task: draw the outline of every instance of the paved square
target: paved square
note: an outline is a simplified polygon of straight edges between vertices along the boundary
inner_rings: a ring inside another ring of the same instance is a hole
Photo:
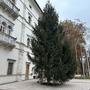
[[[58,86],[56,87],[52,86],[54,87],[49,86],[39,85],[36,80],[31,80],[18,82],[4,85],[0,85],[0,90],[90,90],[90,80],[80,80],[74,79],[70,81],[65,83],[64,85]]]

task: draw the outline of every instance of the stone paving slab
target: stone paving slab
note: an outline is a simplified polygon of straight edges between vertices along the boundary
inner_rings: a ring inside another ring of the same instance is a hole
[[[0,85],[0,90],[90,90],[90,80],[82,80],[74,79],[70,81],[65,83],[64,85],[58,86],[56,87],[52,86],[54,87],[48,86],[46,86],[38,84],[36,80],[31,80],[18,82],[4,85]]]

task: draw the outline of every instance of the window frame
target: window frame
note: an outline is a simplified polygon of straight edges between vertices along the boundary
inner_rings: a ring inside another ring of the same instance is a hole
[[[28,23],[31,24],[32,19],[32,15],[28,12]]]
[[[31,40],[32,36],[28,35],[27,36],[27,47],[30,47],[31,45]],[[28,41],[29,38],[29,43]]]
[[[16,60],[10,59],[6,60],[8,61],[7,74],[8,75],[13,75],[14,65],[14,64]],[[11,63],[12,66],[10,66]]]

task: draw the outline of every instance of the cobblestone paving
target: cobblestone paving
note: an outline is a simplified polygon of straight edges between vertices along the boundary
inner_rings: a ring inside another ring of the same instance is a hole
[[[74,79],[70,81],[65,83],[64,85],[58,86],[56,87],[52,86],[54,87],[49,86],[39,85],[36,80],[31,80],[19,82],[8,84],[4,85],[0,85],[0,90],[90,90],[90,80],[78,80]]]

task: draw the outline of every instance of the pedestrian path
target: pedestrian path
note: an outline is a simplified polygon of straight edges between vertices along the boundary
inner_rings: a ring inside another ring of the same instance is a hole
[[[56,87],[52,86],[54,87],[48,86],[46,86],[38,84],[36,80],[31,80],[18,82],[4,85],[0,85],[0,90],[90,90],[90,80],[82,80],[74,79],[70,81],[65,83],[64,85],[58,86]]]

